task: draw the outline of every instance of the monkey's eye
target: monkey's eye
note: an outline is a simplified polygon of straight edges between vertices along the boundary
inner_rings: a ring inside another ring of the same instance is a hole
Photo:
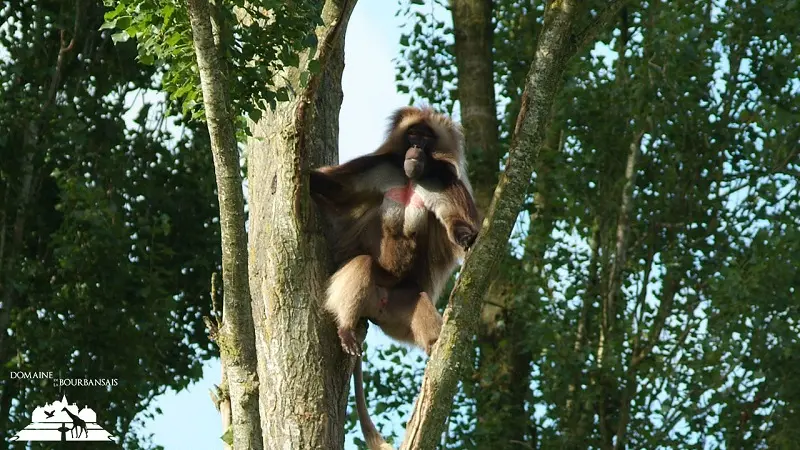
[[[431,139],[425,136],[415,135],[408,135],[408,140],[410,145],[418,147],[424,149],[430,144]]]
[[[407,137],[409,146],[415,146],[424,149],[429,149],[434,145],[436,140],[432,130],[426,126],[415,125],[409,128],[407,132]]]

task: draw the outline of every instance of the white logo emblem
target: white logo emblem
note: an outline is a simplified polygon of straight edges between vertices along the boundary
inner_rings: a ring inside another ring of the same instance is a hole
[[[62,399],[36,408],[32,415],[32,423],[12,437],[10,441],[109,441],[113,442],[113,436],[96,423],[96,414],[92,409],[85,407],[79,410],[77,404],[69,405],[65,395]]]

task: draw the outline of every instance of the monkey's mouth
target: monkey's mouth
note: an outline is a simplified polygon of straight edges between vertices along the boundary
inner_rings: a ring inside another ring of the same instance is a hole
[[[425,154],[425,150],[420,147],[415,145],[410,148],[406,153],[406,161],[421,162]]]

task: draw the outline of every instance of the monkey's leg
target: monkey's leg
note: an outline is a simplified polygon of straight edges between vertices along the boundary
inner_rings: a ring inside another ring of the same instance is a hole
[[[430,356],[433,346],[438,339],[442,328],[443,320],[437,309],[435,308],[434,303],[426,292],[421,292],[419,296],[411,323],[411,329],[416,343]]]
[[[433,345],[438,338],[442,324],[442,318],[427,293],[421,290],[416,283],[407,282],[388,290],[388,297],[382,304],[383,308],[377,318],[373,319],[387,335],[395,339],[419,346],[429,355]]]
[[[325,308],[335,316],[338,328],[338,332],[343,348],[350,355],[361,355],[361,346],[356,336],[355,330],[361,318],[372,315],[381,303],[381,298],[386,298],[386,289],[378,286],[375,281],[376,276],[372,257],[368,255],[361,255],[353,258],[336,271],[329,281]]]

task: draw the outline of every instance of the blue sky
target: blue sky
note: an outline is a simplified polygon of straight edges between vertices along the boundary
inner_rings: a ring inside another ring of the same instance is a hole
[[[392,60],[398,53],[402,18],[395,17],[396,3],[383,0],[359,0],[349,24],[346,37],[345,64],[343,79],[344,100],[340,118],[340,162],[375,150],[383,139],[388,117],[394,109],[408,104],[408,96],[396,93],[394,66]],[[205,365],[203,378],[180,393],[170,391],[159,398],[154,404],[164,413],[145,423],[145,432],[153,434],[153,442],[163,446],[167,450],[200,450],[221,448],[219,437],[222,433],[219,416],[209,398],[209,391],[220,379],[220,363],[215,360]],[[375,327],[371,327],[368,339],[371,349],[388,342]]]

